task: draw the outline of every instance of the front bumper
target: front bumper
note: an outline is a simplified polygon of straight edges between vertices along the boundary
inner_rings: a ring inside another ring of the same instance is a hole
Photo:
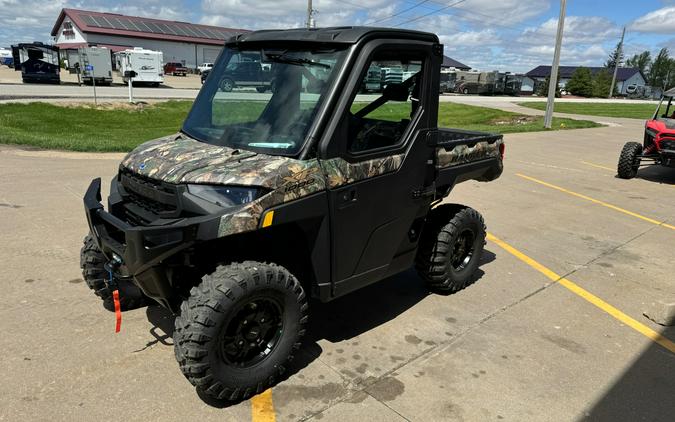
[[[175,310],[176,291],[167,275],[166,260],[199,242],[217,238],[220,216],[200,216],[175,220],[168,224],[152,226],[134,226],[106,211],[101,203],[101,178],[92,181],[84,197],[84,208],[90,231],[100,249],[107,258],[111,259],[114,254],[121,258],[122,264],[120,271],[124,276],[132,276],[134,281],[145,294],[170,309]]]

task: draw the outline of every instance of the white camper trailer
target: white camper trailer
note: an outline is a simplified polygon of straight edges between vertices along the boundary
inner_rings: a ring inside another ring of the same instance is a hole
[[[159,84],[164,82],[163,61],[163,53],[159,51],[148,50],[137,47],[133,49],[129,49],[115,53],[116,66],[125,83],[128,83],[128,78],[124,76],[128,72],[133,71],[137,75],[132,78],[132,83],[142,83],[154,86],[159,86]]]
[[[84,47],[78,49],[78,56],[79,71],[82,76],[82,81],[86,83],[91,83],[94,78],[97,85],[110,85],[112,82],[112,65],[111,52],[108,48],[102,47]],[[75,65],[69,61],[73,60],[68,55],[69,66]]]

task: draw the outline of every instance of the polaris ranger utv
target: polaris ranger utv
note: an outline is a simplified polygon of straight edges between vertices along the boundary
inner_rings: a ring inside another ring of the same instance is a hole
[[[259,393],[277,382],[300,345],[308,318],[308,296],[326,302],[415,266],[433,291],[454,292],[470,283],[481,256],[487,232],[479,212],[462,205],[438,205],[458,183],[467,180],[492,181],[501,175],[504,147],[501,135],[437,128],[439,79],[443,48],[434,34],[403,30],[347,27],[306,30],[258,31],[228,39],[179,133],[142,144],[125,157],[111,185],[107,211],[101,203],[100,179],[93,180],[83,200],[90,230],[80,258],[85,280],[106,305],[128,310],[151,300],[175,313],[174,352],[185,377],[207,395],[234,401]],[[273,67],[277,84],[274,93],[224,92],[218,87],[233,59],[245,54]],[[387,84],[380,97],[366,104],[357,95],[371,66],[398,66],[413,75],[400,83]]]
[[[667,167],[675,168],[675,104],[673,100],[675,96],[675,87],[665,91],[652,119],[646,122],[643,143],[633,142],[627,142],[622,149],[617,166],[617,173],[620,178],[630,179],[636,176],[641,166],[657,164]],[[643,164],[643,160],[648,162]]]

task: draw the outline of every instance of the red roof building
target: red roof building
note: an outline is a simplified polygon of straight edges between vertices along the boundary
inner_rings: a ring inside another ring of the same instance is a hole
[[[94,45],[107,47],[114,51],[120,51],[128,48],[139,47],[163,52],[165,62],[180,62],[189,67],[194,68],[202,63],[214,61],[226,39],[234,35],[249,31],[242,29],[228,28],[149,18],[74,9],[62,9],[51,32],[57,46],[63,49],[75,49],[81,47]]]

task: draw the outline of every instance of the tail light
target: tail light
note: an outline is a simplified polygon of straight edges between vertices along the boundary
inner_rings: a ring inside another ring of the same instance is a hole
[[[504,159],[505,151],[505,144],[503,143],[501,143],[499,147],[500,156],[502,160]]]

